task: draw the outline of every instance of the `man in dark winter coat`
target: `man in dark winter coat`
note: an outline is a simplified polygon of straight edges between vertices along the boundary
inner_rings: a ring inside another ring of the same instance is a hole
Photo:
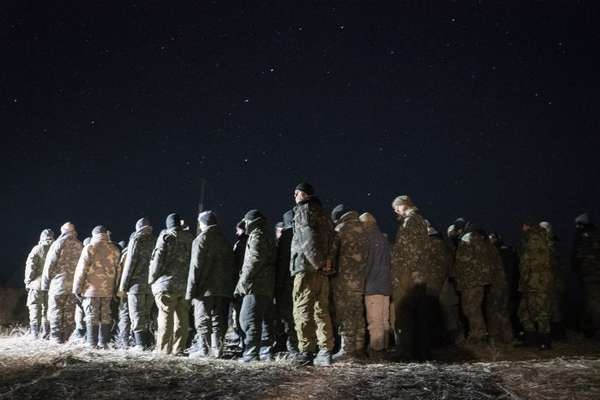
[[[193,243],[186,295],[186,300],[191,301],[194,311],[194,319],[196,331],[196,344],[195,351],[190,353],[190,357],[198,356],[203,357],[209,355],[209,349],[215,358],[221,357],[225,335],[227,328],[227,315],[234,288],[236,278],[234,274],[233,253],[230,245],[218,226],[216,215],[211,211],[206,211],[199,214],[198,220],[200,232]]]

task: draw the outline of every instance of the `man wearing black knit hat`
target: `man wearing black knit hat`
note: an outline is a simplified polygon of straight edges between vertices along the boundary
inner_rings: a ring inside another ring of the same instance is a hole
[[[227,329],[227,315],[234,288],[236,276],[234,275],[233,252],[230,244],[225,237],[218,225],[216,215],[211,211],[206,211],[199,214],[198,220],[200,232],[192,244],[192,252],[186,294],[186,300],[192,302],[196,335],[194,347],[190,353],[190,357],[207,357],[211,351],[213,357],[219,358],[222,352],[225,334]]]
[[[270,342],[269,332],[264,329],[265,315],[270,303],[272,304],[275,280],[275,243],[272,233],[267,232],[265,217],[257,210],[249,210],[244,217],[248,239],[245,256],[237,285],[234,294],[243,296],[240,314],[240,324],[243,332],[244,342],[243,362],[250,362],[257,361],[261,358],[268,359],[272,358],[270,346],[261,348],[261,342]]]
[[[294,198],[297,205],[294,209],[294,220],[293,237],[291,247],[290,271],[294,280],[293,291],[293,310],[295,326],[298,339],[298,363],[305,365],[312,363],[316,365],[331,365],[331,354],[334,345],[332,324],[329,312],[329,275],[332,270],[330,254],[334,236],[333,226],[329,217],[325,212],[311,185],[307,183],[301,183],[295,189]]]

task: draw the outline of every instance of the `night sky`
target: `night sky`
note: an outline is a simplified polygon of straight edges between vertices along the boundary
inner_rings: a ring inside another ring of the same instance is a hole
[[[598,211],[600,200],[598,164],[600,146],[599,111],[600,32],[598,14],[591,1],[529,2],[450,2],[441,1],[347,2],[288,2],[282,1],[218,2],[115,2],[110,6],[86,3],[2,1],[0,16],[2,51],[0,114],[2,126],[2,258],[0,281],[7,285],[21,285],[24,260],[44,227],[58,228],[68,219],[77,225],[82,240],[98,224],[107,225],[116,240],[126,239],[140,216],[149,216],[158,230],[168,213],[176,211],[194,224],[203,178],[207,183],[206,207],[217,211],[227,233],[249,208],[260,208],[273,224],[293,205],[293,187],[304,179],[312,183],[329,210],[340,201],[360,211],[372,211],[385,231],[395,235],[396,223],[389,204],[396,195],[408,194],[440,229],[461,215],[491,230],[498,230],[515,244],[521,219],[529,214],[553,222],[566,245],[571,243],[574,216],[583,211]]]

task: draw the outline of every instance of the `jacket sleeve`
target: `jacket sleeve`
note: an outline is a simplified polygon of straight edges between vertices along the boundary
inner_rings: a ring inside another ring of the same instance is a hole
[[[163,268],[167,259],[167,244],[168,238],[166,234],[161,234],[158,239],[153,252],[152,255],[149,267],[148,284],[152,285],[160,276]]]
[[[72,292],[77,295],[80,295],[82,292],[84,284],[86,279],[89,266],[90,258],[89,254],[90,246],[86,246],[83,250],[77,264],[74,276],[73,284],[73,288]]]
[[[207,278],[206,263],[207,258],[206,235],[199,236],[194,242],[192,249],[186,294],[185,298],[189,300],[193,298],[195,294],[201,292]]]
[[[26,288],[39,274],[40,266],[43,270],[43,266],[40,265],[40,246],[35,246],[30,252],[27,258],[26,262],[24,282]]]
[[[55,274],[54,270],[58,261],[61,251],[60,242],[57,241],[52,244],[48,252],[44,265],[42,277],[42,290],[49,290],[50,283]]]
[[[255,276],[260,272],[265,261],[261,258],[266,254],[267,246],[266,240],[259,235],[251,235],[248,240],[244,262],[238,284],[241,288],[245,292]]]
[[[129,282],[131,278],[135,273],[134,269],[137,264],[137,260],[138,240],[134,239],[131,239],[128,245],[127,253],[123,265],[123,269],[118,290],[120,292],[126,292],[129,286]]]

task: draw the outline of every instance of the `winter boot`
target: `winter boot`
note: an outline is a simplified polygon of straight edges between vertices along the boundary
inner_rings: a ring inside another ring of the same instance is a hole
[[[259,357],[261,361],[273,361],[273,350],[272,346],[262,346],[260,349],[259,353]]]
[[[334,362],[345,362],[349,361],[353,359],[355,354],[354,353],[356,346],[349,341],[347,337],[340,337],[340,348],[338,352],[334,354],[331,358]]]
[[[30,323],[30,334],[33,339],[38,339],[40,336],[40,328],[39,324],[35,323]]]
[[[193,345],[189,355],[190,358],[204,358],[210,356],[210,339],[208,335],[197,334],[196,339],[196,343]]]
[[[143,351],[145,350],[144,337],[145,332],[134,332],[133,335],[134,335],[135,345],[133,348],[134,351]]]
[[[111,324],[101,324],[100,327],[100,334],[98,340],[98,344],[101,349],[107,349],[111,338]]]
[[[332,356],[330,351],[321,349],[317,354],[313,360],[313,365],[316,366],[330,366],[332,362]]]
[[[217,333],[213,333],[212,332],[210,344],[211,342],[211,356],[215,358],[220,358],[222,357],[223,349],[223,345],[224,347],[222,336]]]
[[[313,361],[313,358],[311,354],[306,352],[299,352],[292,358],[291,362],[299,366],[307,366],[312,365]]]
[[[239,360],[243,363],[249,363],[253,362],[258,361],[260,360],[259,355],[259,349],[256,347],[248,347],[243,353],[242,358]]]
[[[91,323],[87,323],[86,330],[86,346],[93,348],[93,349],[97,347],[98,343],[98,333],[99,329],[98,325],[92,325]]]

